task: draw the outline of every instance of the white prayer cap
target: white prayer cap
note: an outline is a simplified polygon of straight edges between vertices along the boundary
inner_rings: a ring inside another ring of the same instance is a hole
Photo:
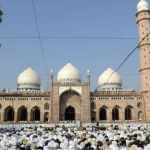
[[[137,150],[144,150],[140,147],[138,147]]]
[[[112,145],[117,145],[117,142],[116,141],[112,141]]]
[[[121,148],[121,150],[128,150],[128,149],[124,147],[125,148]]]
[[[137,140],[141,140],[141,136],[137,136]]]
[[[134,147],[130,147],[129,150],[136,150],[136,148]],[[144,148],[144,150],[145,150],[145,149]]]
[[[132,147],[135,147],[133,148],[137,149],[137,145],[133,144]]]

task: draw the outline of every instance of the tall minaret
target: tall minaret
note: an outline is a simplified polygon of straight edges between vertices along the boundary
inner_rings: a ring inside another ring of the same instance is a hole
[[[140,53],[141,67],[140,65],[139,71],[141,75],[141,92],[145,92],[150,91],[150,33],[139,46]],[[139,27],[139,32],[140,42],[150,31],[150,12],[148,2],[147,4],[146,0],[140,0],[140,1],[137,6],[137,11],[136,15],[137,19],[137,23]]]

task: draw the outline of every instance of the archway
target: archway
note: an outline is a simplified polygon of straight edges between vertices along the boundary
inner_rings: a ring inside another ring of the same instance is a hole
[[[77,92],[70,90],[68,91],[66,91],[60,95],[59,110],[60,108],[59,113],[59,120],[61,121],[65,121],[66,119],[66,108],[69,108],[69,106],[73,107],[74,109],[74,120],[81,120],[81,113],[83,110],[81,108],[81,97]],[[73,111],[73,110],[69,110],[72,111]],[[87,114],[82,114],[85,115]]]
[[[12,107],[9,107],[5,109],[5,121],[14,121],[14,111]]]
[[[32,107],[31,116],[32,114],[31,118],[32,116],[32,121],[40,121],[40,111],[38,107],[34,107],[33,109]]]
[[[138,113],[138,120],[141,121],[142,121],[142,112],[140,110]]]
[[[66,108],[65,111],[65,120],[75,120],[75,109],[71,106],[70,106]]]
[[[23,106],[19,108],[18,111],[18,121],[27,121],[27,108]]]
[[[100,115],[100,120],[107,120],[106,112],[106,108],[101,108],[100,110],[100,114],[99,117]]]
[[[20,113],[21,113],[21,121],[27,121],[27,111],[24,107],[24,109],[22,109]]]
[[[132,120],[131,115],[131,109],[128,105],[128,107],[126,107],[125,112],[125,120]]]
[[[113,108],[112,113],[112,120],[119,120],[119,112],[118,108]]]
[[[49,122],[49,113],[47,112],[45,113],[44,114],[44,122]]]

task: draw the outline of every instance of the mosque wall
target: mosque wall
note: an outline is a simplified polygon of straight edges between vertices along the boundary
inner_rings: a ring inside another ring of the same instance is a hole
[[[139,96],[134,96],[134,94],[137,95],[136,93],[133,94],[129,96],[130,95],[123,96],[124,94],[123,92],[122,94],[114,96],[115,95],[109,96],[103,95],[99,95],[99,97],[91,97],[91,104],[92,102],[91,112],[93,117],[95,113],[95,118],[96,122],[134,122],[146,122],[145,113],[145,104],[143,96],[139,94],[138,92]],[[114,118],[116,120],[113,120],[113,111],[117,109],[118,111],[116,114],[118,113],[118,118]],[[104,109],[106,110],[106,118],[100,118],[104,116],[101,116],[101,112],[102,114],[101,110]],[[131,117],[127,118],[127,114],[125,113],[129,113],[128,110],[131,111]],[[139,116],[140,114],[141,116],[141,117]],[[94,121],[94,118],[93,119]]]
[[[40,117],[39,121],[43,123],[45,121],[44,118],[44,114],[47,113],[49,114],[50,98],[51,97],[46,97],[40,96],[42,97],[36,97],[38,96],[32,97],[28,96],[28,97],[13,96],[13,97],[9,95],[10,96],[3,95],[3,97],[0,97],[0,121],[1,123],[5,122],[8,123],[8,121],[12,121],[7,118],[10,117],[8,113],[11,109],[13,110],[13,114],[11,115],[14,115],[14,122],[21,122],[19,123],[23,122],[20,120],[21,112],[23,109],[26,110],[27,116],[27,118],[26,122],[30,123],[35,121],[33,116],[34,114],[35,109],[38,109],[40,111],[39,116],[40,114],[39,119]],[[47,96],[46,94],[45,96]]]

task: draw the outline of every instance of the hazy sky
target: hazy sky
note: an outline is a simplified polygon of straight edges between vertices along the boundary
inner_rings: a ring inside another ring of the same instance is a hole
[[[64,0],[34,0],[37,18],[41,37],[121,37],[138,38],[138,28],[135,15],[137,11],[136,7],[139,0]],[[75,67],[79,69],[82,74],[83,83],[87,81],[86,73],[88,69],[91,71],[91,90],[94,90],[98,85],[98,76],[109,67],[116,69],[130,52],[136,47],[139,41],[138,39],[103,39],[99,38],[95,39],[83,38],[43,38],[42,41],[49,72],[52,68],[54,71],[54,81],[56,82],[57,78],[57,74],[60,69],[70,61]],[[41,49],[39,39],[29,38],[13,38],[15,39],[0,38],[1,47],[0,50],[0,91],[3,88],[16,89],[17,85],[17,76],[30,65],[41,77],[42,87],[46,88],[47,78],[47,73]],[[0,26],[0,37],[38,37],[38,36],[32,4],[32,0],[2,0],[3,21]],[[123,88],[129,88],[133,87],[137,90],[139,90],[141,86],[138,68],[140,67],[139,50],[137,49],[118,72],[121,75],[123,83]]]

